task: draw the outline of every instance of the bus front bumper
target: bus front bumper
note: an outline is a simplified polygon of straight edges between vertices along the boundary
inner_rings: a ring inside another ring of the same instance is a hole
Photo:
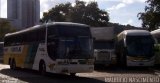
[[[97,61],[99,60],[95,61],[95,63],[93,64],[98,65],[109,65],[113,62],[109,61]]]
[[[127,66],[144,66],[145,67],[150,66],[154,66],[154,60],[150,61],[132,61],[128,60],[127,62]]]

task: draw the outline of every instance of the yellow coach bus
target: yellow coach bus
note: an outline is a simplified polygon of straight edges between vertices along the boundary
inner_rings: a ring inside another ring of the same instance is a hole
[[[93,38],[92,38],[89,26],[82,24],[66,22],[55,22],[53,23],[48,23],[41,25],[39,25],[16,32],[6,34],[4,40],[4,62],[5,64],[9,64],[11,69],[22,68],[26,68],[40,71],[40,73],[44,74],[45,72],[56,73],[70,73],[71,75],[75,75],[76,73],[87,72],[92,72],[94,69],[93,48]]]

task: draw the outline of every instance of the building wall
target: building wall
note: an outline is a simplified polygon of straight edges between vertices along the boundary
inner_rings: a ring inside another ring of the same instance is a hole
[[[93,27],[89,28],[91,29],[92,36],[97,40],[104,40],[108,41],[113,40],[115,35],[114,32],[114,27]]]
[[[7,3],[7,19],[11,20],[11,22],[13,26],[19,28],[17,29],[22,29],[33,26],[39,24],[40,16],[40,0],[8,0]]]

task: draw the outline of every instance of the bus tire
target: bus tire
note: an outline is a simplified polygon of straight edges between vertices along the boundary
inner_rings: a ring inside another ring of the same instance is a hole
[[[46,66],[44,61],[40,61],[39,66],[39,71],[41,75],[45,75],[46,73]]]
[[[16,65],[15,60],[11,60],[10,63],[10,69],[15,70],[16,70]]]

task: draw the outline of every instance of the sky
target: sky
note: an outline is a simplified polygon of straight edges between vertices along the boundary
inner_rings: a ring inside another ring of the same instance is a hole
[[[110,21],[110,22],[117,23],[125,25],[129,24],[137,27],[141,27],[141,23],[143,23],[139,20],[138,19],[137,14],[141,12],[144,12],[144,9],[146,4],[145,1],[147,0],[80,0],[83,1],[87,2],[91,1],[95,1],[99,3],[98,4],[99,8],[108,12],[109,13]],[[61,3],[71,2],[74,5],[75,0],[40,0],[40,17],[42,17],[43,16],[43,12],[46,12],[47,11],[56,5],[57,5]],[[7,18],[7,0],[1,0],[0,8],[1,7],[0,13],[0,17],[5,18]]]

